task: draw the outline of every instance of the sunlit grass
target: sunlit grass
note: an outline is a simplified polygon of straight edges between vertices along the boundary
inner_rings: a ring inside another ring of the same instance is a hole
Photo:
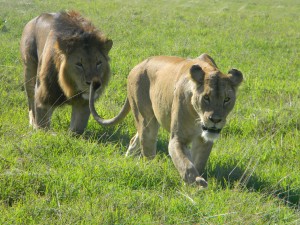
[[[0,224],[296,224],[300,223],[299,207],[300,185],[300,96],[299,92],[300,82],[300,41],[300,5],[296,0],[282,1],[183,1],[66,1],[14,1],[3,1],[0,10],[0,191]],[[113,116],[120,110],[126,95],[126,77],[133,66],[151,55],[174,55],[194,58],[205,52],[212,56],[222,71],[226,72],[233,67],[243,71],[245,80],[239,91],[236,106],[220,138],[214,146],[206,170],[209,186],[207,190],[185,185],[181,180],[167,152],[168,133],[160,131],[158,145],[158,156],[151,162],[141,159],[129,159],[124,157],[130,138],[136,132],[131,114],[117,127],[103,128],[91,119],[85,134],[77,138],[68,133],[71,110],[67,106],[54,112],[52,129],[48,132],[32,130],[28,125],[27,102],[23,86],[22,68],[19,50],[19,43],[23,27],[29,20],[43,12],[54,12],[62,9],[76,9],[89,18],[114,41],[111,57],[112,77],[109,87],[97,104],[98,111],[107,118]]]

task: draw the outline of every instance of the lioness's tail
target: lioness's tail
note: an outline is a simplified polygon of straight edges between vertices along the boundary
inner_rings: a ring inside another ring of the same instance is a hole
[[[95,109],[94,102],[94,94],[95,92],[93,82],[92,83],[90,86],[90,87],[89,105],[91,113],[96,121],[101,125],[105,126],[114,125],[124,119],[129,112],[130,111],[130,107],[129,102],[127,97],[126,100],[121,110],[118,115],[113,118],[109,119],[104,119],[99,116]]]

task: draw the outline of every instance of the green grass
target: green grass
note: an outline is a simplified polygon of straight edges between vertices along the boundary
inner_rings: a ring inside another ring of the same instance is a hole
[[[300,3],[296,0],[240,1],[236,0],[216,1],[177,0],[169,1],[112,1],[108,0],[94,1],[22,1],[1,1],[0,18],[0,224],[300,224],[299,204],[300,194],[300,60]],[[222,71],[226,72],[233,67],[240,69],[246,78],[239,91],[236,106],[220,138],[215,144],[206,169],[209,186],[207,190],[200,190],[196,187],[184,185],[167,153],[168,134],[161,130],[158,143],[159,155],[152,161],[124,158],[128,142],[135,132],[132,115],[116,127],[103,128],[90,119],[86,133],[80,137],[74,137],[67,132],[70,119],[70,106],[55,111],[51,131],[33,131],[28,125],[27,102],[23,86],[22,67],[19,50],[19,43],[23,27],[32,18],[43,12],[54,12],[62,9],[77,9],[115,41],[111,55],[112,78],[109,86],[97,105],[98,111],[107,118],[118,112],[126,96],[126,78],[131,68],[144,59],[153,55],[174,55],[194,58],[205,52],[212,56]]]

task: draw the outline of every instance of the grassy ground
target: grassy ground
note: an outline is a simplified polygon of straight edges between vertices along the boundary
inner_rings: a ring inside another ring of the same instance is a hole
[[[239,1],[235,0],[217,1],[176,0],[168,1],[112,1],[108,0],[94,1],[34,1],[0,0],[1,5],[0,12],[0,224],[300,224],[299,200],[300,196],[300,53],[300,3],[296,0]],[[131,68],[139,62],[152,55],[175,55],[185,57],[196,57],[204,52],[210,54],[224,73],[234,66],[244,73],[245,81],[239,92],[237,104],[221,137],[216,143],[206,169],[210,188],[203,191],[182,182],[166,151],[168,134],[161,131],[158,145],[159,153],[155,160],[149,162],[142,159],[128,159],[123,156],[129,141],[135,131],[132,115],[128,116],[125,121],[116,127],[102,128],[91,119],[86,132],[83,136],[76,138],[69,134],[70,108],[65,107],[56,111],[53,117],[53,125],[50,132],[35,131],[28,127],[27,106],[23,84],[19,45],[22,30],[26,22],[43,12],[58,11],[62,9],[76,9],[89,18],[115,41],[111,54],[112,80],[105,94],[97,104],[98,111],[106,117],[114,116],[119,110],[126,95],[126,77]]]

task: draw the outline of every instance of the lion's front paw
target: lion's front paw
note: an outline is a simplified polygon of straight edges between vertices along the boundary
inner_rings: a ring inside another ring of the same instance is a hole
[[[196,177],[195,181],[196,185],[204,188],[207,188],[208,184],[206,180],[203,178],[199,176],[197,177]]]

